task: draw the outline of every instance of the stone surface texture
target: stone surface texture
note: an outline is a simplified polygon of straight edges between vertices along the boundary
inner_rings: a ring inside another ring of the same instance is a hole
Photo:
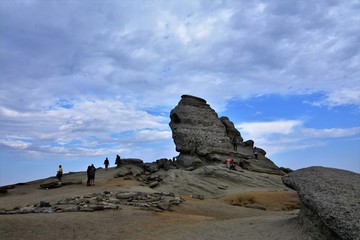
[[[243,168],[248,170],[262,172],[277,174],[284,174],[270,159],[265,157],[266,152],[259,147],[259,159],[254,159],[253,150],[254,140],[244,142],[240,133],[235,127],[228,117],[218,117],[218,115],[204,99],[188,95],[183,95],[177,106],[170,112],[170,125],[174,142],[176,146],[176,150],[180,153],[177,160],[179,165],[185,167],[197,167],[207,162],[223,162],[230,157]],[[235,151],[231,140],[235,137],[237,140],[237,149]]]
[[[310,167],[291,172],[283,177],[283,181],[285,185],[297,191],[302,205],[299,216],[304,224],[314,235],[315,239],[335,239],[356,240],[360,240],[360,174],[344,170],[321,167]]]

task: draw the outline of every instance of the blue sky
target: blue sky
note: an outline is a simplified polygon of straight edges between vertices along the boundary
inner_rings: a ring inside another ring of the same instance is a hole
[[[315,165],[339,168],[360,172],[360,1],[346,1],[182,1],[72,0],[2,0],[0,6],[0,185],[4,185],[53,176],[61,163],[65,172],[84,170],[91,162],[100,167],[107,156],[113,165],[116,153],[123,157],[134,157],[149,161],[177,155],[169,126],[169,113],[177,104],[182,94],[191,94],[205,99],[220,116],[227,116],[233,121],[245,140],[252,139],[256,145],[266,150],[269,157],[278,165],[295,169]]]

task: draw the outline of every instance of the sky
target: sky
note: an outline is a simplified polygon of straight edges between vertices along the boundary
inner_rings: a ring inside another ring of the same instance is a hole
[[[228,0],[201,1],[131,0],[0,0],[0,186],[54,176],[61,163],[65,172],[84,171],[90,163],[102,168],[104,159],[108,157],[112,167],[117,153],[124,158],[139,158],[147,162],[177,156],[169,124],[169,113],[177,105],[183,93],[203,98],[221,116],[227,116],[235,125],[245,140],[254,139],[255,145],[266,150],[267,156],[279,166],[297,169],[312,166],[325,166],[360,172],[360,0],[298,1],[277,0],[267,1]]]

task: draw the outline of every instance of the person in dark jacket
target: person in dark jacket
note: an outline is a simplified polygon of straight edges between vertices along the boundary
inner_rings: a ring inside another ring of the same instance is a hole
[[[89,165],[87,169],[87,186],[92,186],[90,185],[91,175],[91,165]]]
[[[120,166],[121,159],[119,155],[116,156],[115,165],[116,163],[116,168],[119,168]]]
[[[109,161],[107,157],[104,161],[105,169],[107,171],[109,165]]]
[[[90,185],[94,186],[95,185],[94,183],[95,179],[95,175],[96,169],[94,165],[92,164],[91,163],[90,170]]]

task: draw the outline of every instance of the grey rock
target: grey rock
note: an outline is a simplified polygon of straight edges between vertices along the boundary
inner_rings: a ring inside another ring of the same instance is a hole
[[[222,190],[226,190],[228,187],[229,186],[223,185],[219,185],[218,188]]]
[[[127,199],[135,197],[137,194],[136,192],[121,192],[116,194],[116,198],[121,199]]]
[[[242,138],[240,133],[235,127],[233,123],[233,122],[230,121],[228,117],[222,116],[224,117],[220,117],[221,122],[224,124],[226,131],[227,137],[228,135],[231,140],[235,137],[237,141],[236,141],[238,145],[242,145],[243,141],[243,138]]]
[[[159,170],[159,168],[157,164],[155,163],[146,163],[144,164],[144,168],[145,168],[147,172],[152,173],[158,172]]]
[[[121,159],[123,163],[130,164],[134,164],[141,165],[143,164],[143,160],[136,158],[124,158],[122,159]]]
[[[205,200],[203,199],[205,198],[204,195],[200,194],[192,194],[191,197],[195,199]]]
[[[116,204],[110,204],[112,203],[109,204],[105,206],[104,205],[104,209],[114,209],[112,210],[117,209],[121,209],[121,207],[120,206]]]
[[[46,201],[40,201],[39,207],[43,208],[46,207],[51,207],[50,203]]]
[[[24,206],[26,207],[22,207],[17,211],[22,214],[27,213],[33,213],[35,212],[35,208],[32,206]]]
[[[253,148],[254,146],[254,141],[252,140],[248,140],[244,142],[243,143],[244,147],[246,147]]]
[[[177,106],[170,112],[170,121],[169,125],[171,129],[174,142],[176,146],[176,151],[180,153],[175,164],[185,168],[192,167],[197,168],[210,162],[223,162],[229,157],[233,158],[236,163],[253,157],[252,148],[255,142],[251,141],[243,142],[240,132],[236,129],[233,123],[226,117],[219,118],[217,114],[204,99],[187,95],[183,95]],[[263,149],[259,148],[259,161],[253,161],[247,169],[251,171],[263,172],[282,175],[283,173],[271,160],[265,157],[266,153]],[[235,151],[232,144],[232,140],[235,136],[237,140],[237,150]]]
[[[120,169],[118,172],[119,173],[114,174],[114,178],[124,177],[125,176],[130,174],[131,172],[130,173],[130,168],[123,168],[125,167],[121,168]]]
[[[45,189],[52,189],[61,187],[61,182],[56,181],[58,180],[54,180],[43,184],[40,184],[40,188]]]
[[[165,211],[169,210],[170,205],[169,202],[164,201],[160,201],[160,202],[155,203],[156,207],[162,210],[166,210]]]
[[[104,206],[102,205],[88,205],[88,208],[93,209],[95,211],[104,210]]]
[[[313,234],[316,239],[329,239],[360,240],[360,234],[360,174],[348,171],[338,169],[319,167],[311,167],[291,172],[283,177],[283,183],[287,186],[297,191],[302,205],[299,215],[306,228]]]
[[[150,188],[153,188],[159,185],[159,182],[157,181],[153,181],[155,182],[151,182],[149,185]]]
[[[130,171],[130,173],[134,176],[138,176],[144,173],[144,170],[142,166],[141,166],[133,165],[135,166],[131,166]]]

